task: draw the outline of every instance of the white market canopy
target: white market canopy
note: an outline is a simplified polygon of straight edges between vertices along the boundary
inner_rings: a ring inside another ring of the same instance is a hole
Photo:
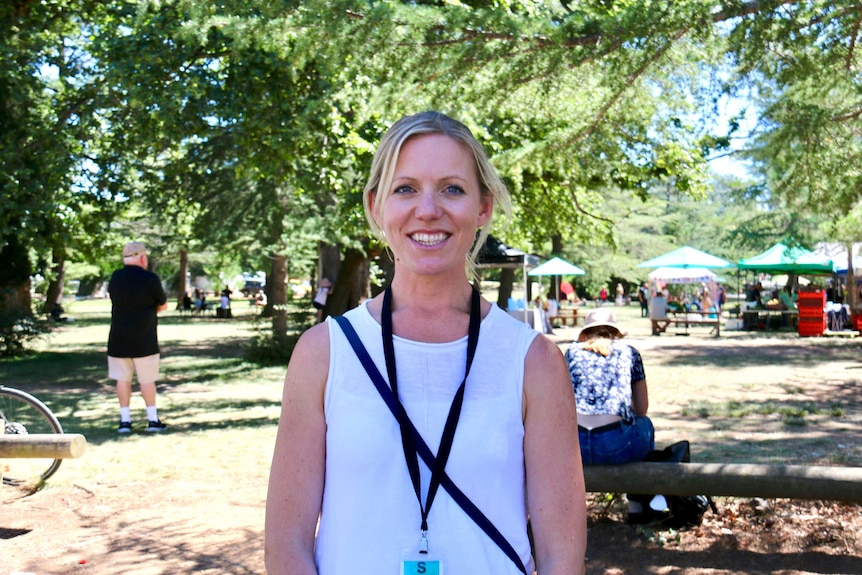
[[[533,276],[551,276],[574,275],[584,275],[586,271],[558,257],[555,257],[550,260],[529,271],[528,275]]]
[[[713,272],[705,268],[699,267],[682,268],[660,267],[648,274],[649,279],[653,281],[660,280],[665,283],[680,284],[708,282],[717,282],[717,275]]]

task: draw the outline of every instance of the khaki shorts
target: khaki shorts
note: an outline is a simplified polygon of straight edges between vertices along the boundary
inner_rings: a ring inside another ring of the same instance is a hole
[[[134,373],[137,374],[138,383],[155,383],[159,377],[159,366],[160,354],[136,358],[120,358],[108,356],[108,378],[120,381],[131,381]]]

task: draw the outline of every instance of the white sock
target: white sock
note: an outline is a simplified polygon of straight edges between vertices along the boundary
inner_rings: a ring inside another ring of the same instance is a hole
[[[667,502],[663,495],[656,495],[650,502],[650,508],[656,511],[661,512],[665,512],[669,510]]]
[[[148,420],[149,421],[158,421],[158,416],[157,407],[155,406],[147,406],[146,409]]]
[[[130,409],[129,407],[120,407],[120,418],[121,422],[131,422]]]

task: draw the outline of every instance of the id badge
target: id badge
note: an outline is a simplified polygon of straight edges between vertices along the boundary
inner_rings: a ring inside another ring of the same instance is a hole
[[[401,566],[400,575],[443,575],[443,570],[442,562],[435,556],[427,553],[423,554],[414,551],[402,553]]]

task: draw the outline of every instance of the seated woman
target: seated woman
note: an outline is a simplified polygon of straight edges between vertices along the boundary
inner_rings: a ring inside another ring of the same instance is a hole
[[[577,342],[573,342],[565,354],[572,382],[577,405],[581,453],[583,464],[618,464],[641,460],[654,446],[654,426],[647,416],[648,394],[643,363],[639,352],[630,345],[617,341],[625,335],[617,326],[614,314],[607,308],[598,308],[588,314]]]

